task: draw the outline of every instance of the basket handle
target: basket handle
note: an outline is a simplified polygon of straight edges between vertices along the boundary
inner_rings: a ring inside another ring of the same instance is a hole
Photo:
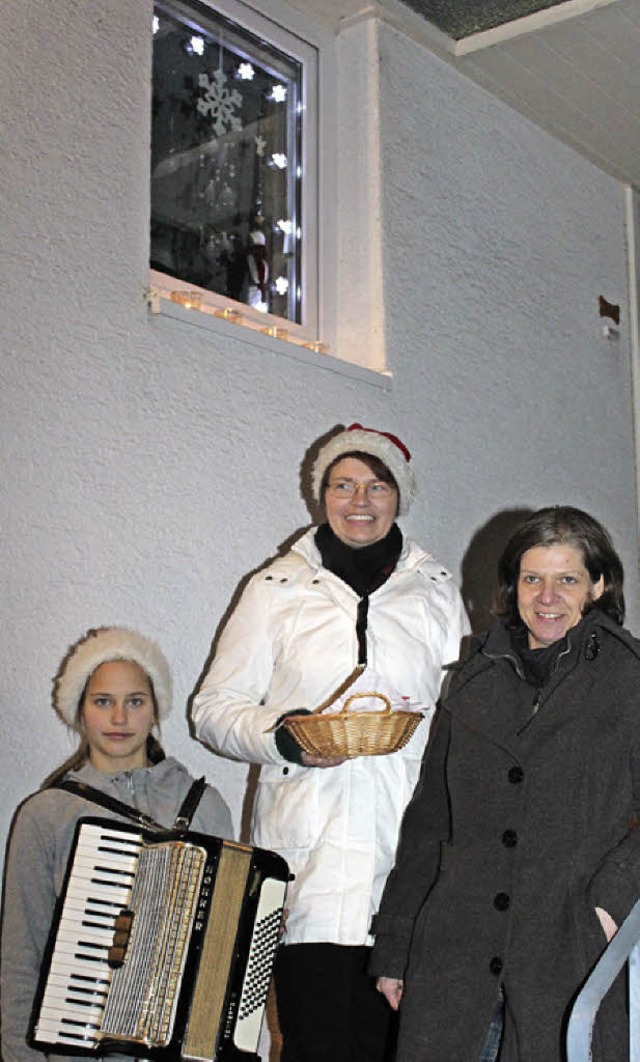
[[[385,695],[377,692],[371,691],[369,692],[363,691],[352,694],[344,703],[342,711],[347,712],[352,701],[362,698],[377,698],[385,702],[385,707],[380,714],[387,714],[391,712],[391,703],[389,698]]]

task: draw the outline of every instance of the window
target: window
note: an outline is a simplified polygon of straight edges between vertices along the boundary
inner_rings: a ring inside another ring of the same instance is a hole
[[[193,287],[203,291],[203,299],[214,305],[242,304],[242,312],[257,320],[267,313],[315,332],[317,234],[315,227],[316,174],[309,164],[315,157],[316,122],[306,114],[306,98],[316,85],[316,50],[256,12],[250,28],[228,13],[244,14],[250,9],[226,2],[224,12],[199,3],[173,0],[154,4],[150,267],[163,275],[164,287]]]

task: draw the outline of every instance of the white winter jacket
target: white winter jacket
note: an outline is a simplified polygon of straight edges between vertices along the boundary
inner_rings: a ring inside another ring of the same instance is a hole
[[[295,876],[289,889],[286,943],[328,942],[349,945],[370,944],[369,926],[393,862],[402,813],[414,789],[445,664],[458,659],[461,638],[469,629],[462,601],[449,573],[421,548],[405,539],[395,572],[370,596],[367,633],[368,664],[410,700],[428,704],[432,708],[405,748],[390,755],[352,759],[335,768],[310,768],[287,762],[278,751],[271,727],[285,710],[317,707],[350,674],[357,662],[356,614],[359,597],[348,585],[323,567],[312,528],[282,557],[252,577],[223,632],[214,661],[194,701],[193,718],[198,737],[225,756],[262,764],[254,809],[252,843],[281,853]]]

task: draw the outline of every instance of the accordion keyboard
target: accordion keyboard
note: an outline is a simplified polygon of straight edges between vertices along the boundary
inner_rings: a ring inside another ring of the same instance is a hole
[[[108,961],[108,953],[114,937],[116,919],[122,910],[129,908],[139,859],[141,838],[129,833],[121,834],[106,826],[85,826],[75,850],[71,873],[59,921],[55,947],[37,1025],[37,1035],[45,1040],[67,1046],[83,1046],[90,1050],[95,1046],[102,1021],[114,972]]]

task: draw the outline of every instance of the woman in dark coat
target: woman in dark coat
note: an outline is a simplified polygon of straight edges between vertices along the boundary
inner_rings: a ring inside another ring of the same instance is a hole
[[[397,855],[374,925],[376,939],[371,968],[379,977],[378,988],[401,1014],[398,1062],[557,1062],[563,1058],[566,1023],[573,999],[591,968],[640,895],[640,699],[640,643],[624,629],[623,568],[607,531],[587,513],[564,506],[535,513],[509,540],[499,563],[499,603],[502,620],[474,645],[465,662],[457,667],[437,718],[417,789],[406,812]],[[594,1035],[594,1059],[621,1062],[625,1055],[628,1020],[621,978],[601,1008]]]

